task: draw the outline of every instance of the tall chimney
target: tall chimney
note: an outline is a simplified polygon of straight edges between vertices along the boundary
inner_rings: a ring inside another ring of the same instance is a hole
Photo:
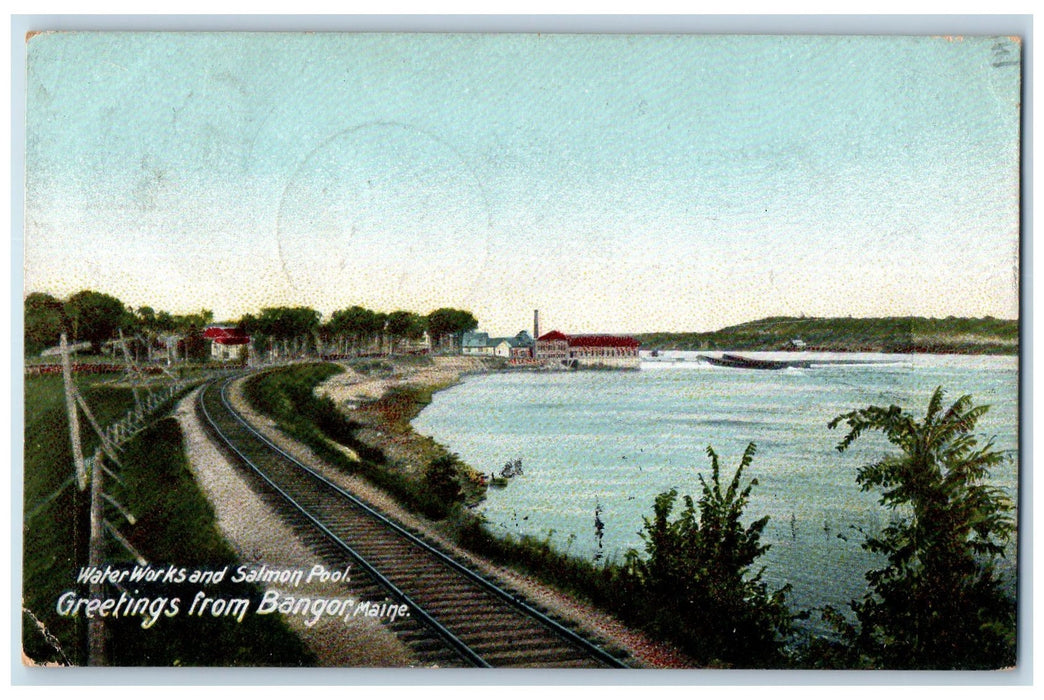
[[[532,309],[532,350],[530,350],[533,358],[537,358],[537,340],[540,336],[540,309]]]

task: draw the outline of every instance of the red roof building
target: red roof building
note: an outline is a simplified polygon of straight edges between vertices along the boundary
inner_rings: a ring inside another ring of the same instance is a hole
[[[250,337],[238,327],[220,326],[210,326],[205,331],[203,335],[205,339],[221,345],[244,345],[250,343]]]
[[[536,341],[534,350],[536,359],[543,360],[567,360],[569,357],[569,337],[558,331],[552,331],[539,337]]]
[[[582,359],[637,358],[640,343],[632,337],[601,334],[591,335],[567,335],[556,330],[540,336],[536,344],[536,359],[559,360]]]
[[[600,335],[576,335],[572,336],[568,336],[568,340],[570,348],[631,348],[636,349],[641,345],[638,341],[628,336]]]
[[[204,339],[211,341],[211,355],[213,359],[222,361],[233,360],[246,360],[246,347],[250,342],[250,337],[238,327],[232,326],[210,326],[203,333]]]

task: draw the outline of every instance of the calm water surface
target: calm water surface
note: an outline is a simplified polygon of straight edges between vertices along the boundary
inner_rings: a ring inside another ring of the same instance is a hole
[[[705,450],[711,445],[721,458],[723,479],[730,478],[748,442],[757,443],[757,454],[746,476],[757,479],[744,522],[770,515],[762,540],[772,547],[762,559],[770,585],[793,584],[792,607],[807,608],[828,603],[842,606],[865,591],[864,572],[876,562],[861,550],[859,529],[875,533],[889,520],[873,494],[861,493],[855,483],[857,468],[890,450],[880,436],[867,434],[842,456],[834,449],[845,433],[825,427],[838,414],[866,406],[898,404],[922,416],[930,393],[941,384],[951,400],[964,393],[992,407],[977,431],[996,438],[997,448],[1012,451],[1012,461],[992,477],[1015,498],[1017,481],[1017,357],[800,354],[799,358],[866,362],[774,371],[716,368],[696,361],[693,353],[665,353],[669,361],[644,361],[638,372],[508,373],[474,376],[443,392],[414,420],[414,428],[444,444],[481,472],[498,472],[507,460],[521,458],[525,473],[503,490],[491,489],[482,509],[491,527],[501,532],[549,537],[556,546],[581,557],[621,559],[628,548],[642,548],[640,530],[656,495],[671,488],[698,497],[700,473],[709,479],[710,463]],[[752,357],[787,358],[786,353],[744,353]],[[595,513],[605,525],[600,539],[596,536]]]

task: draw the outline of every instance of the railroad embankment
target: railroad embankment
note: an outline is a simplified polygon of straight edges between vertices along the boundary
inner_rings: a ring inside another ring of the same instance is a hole
[[[344,371],[329,377],[315,388],[318,395],[329,397],[355,426],[354,437],[383,454],[389,466],[415,478],[423,477],[423,471],[434,461],[451,455],[446,447],[414,431],[410,422],[432,399],[434,393],[458,383],[464,375],[494,371],[504,366],[502,362],[480,358],[455,356],[427,358],[392,358],[339,363]],[[458,471],[462,474],[465,502],[475,503],[481,500],[484,490],[480,474],[468,465],[456,460]]]

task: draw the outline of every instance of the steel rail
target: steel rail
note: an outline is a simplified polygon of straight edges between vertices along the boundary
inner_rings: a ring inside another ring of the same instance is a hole
[[[382,574],[359,553],[332,531],[282,488],[271,479],[224,434],[214,420],[207,409],[202,397],[214,382],[200,390],[199,404],[208,422],[217,435],[240,459],[304,517],[352,557],[381,585],[391,592],[393,596],[405,604],[442,637],[456,651],[476,667],[491,668],[490,664],[420,606],[407,594]],[[227,402],[222,390],[222,401],[232,416],[243,422]],[[221,390],[232,380],[227,379]]]
[[[451,568],[528,616],[538,621],[552,631],[611,668],[630,668],[627,664],[576,632],[550,617],[515,595],[503,589],[442,551],[421,539],[398,523],[376,510],[351,493],[332,482],[282,449],[248,423],[230,404],[227,397],[227,389],[234,377],[226,380],[221,386],[220,397],[226,411],[248,431],[270,448],[319,481],[336,492],[357,507],[415,545],[429,553]]]

